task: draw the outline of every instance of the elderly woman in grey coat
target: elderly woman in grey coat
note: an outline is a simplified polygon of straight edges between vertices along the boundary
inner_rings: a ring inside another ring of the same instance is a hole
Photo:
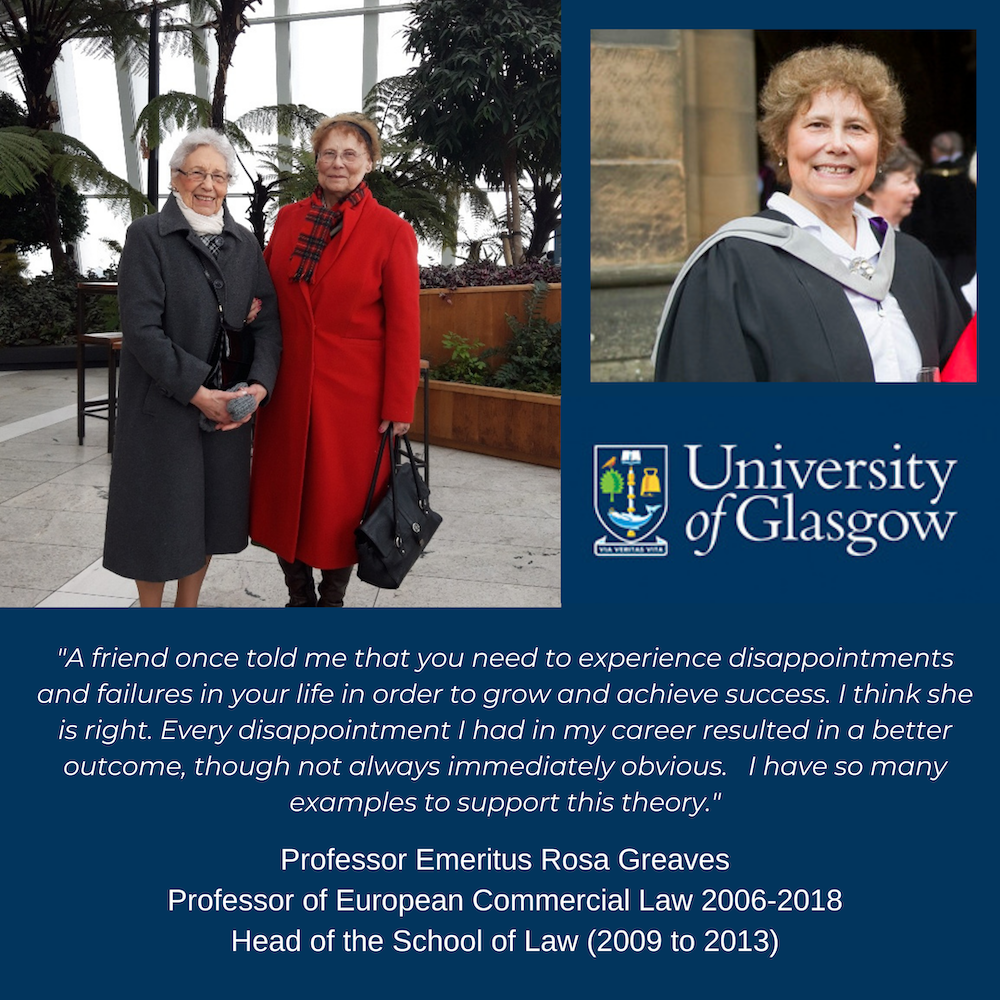
[[[276,301],[272,282],[253,233],[233,221],[224,201],[235,166],[235,154],[227,139],[207,128],[186,135],[170,161],[172,193],[160,213],[136,220],[129,228],[119,270],[119,302],[123,336],[120,369],[119,410],[110,486],[104,564],[111,572],[136,580],[141,607],[160,607],[166,581],[177,580],[175,607],[195,607],[212,554],[242,551],[247,545],[251,418],[274,384],[281,348]]]

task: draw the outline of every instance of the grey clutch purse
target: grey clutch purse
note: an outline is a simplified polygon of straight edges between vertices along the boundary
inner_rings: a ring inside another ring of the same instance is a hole
[[[227,411],[234,422],[240,421],[255,410],[257,406],[256,398],[251,394],[237,396],[227,402]],[[215,432],[216,424],[210,421],[202,414],[199,420],[200,428],[206,432]],[[232,392],[237,392],[241,389],[249,387],[246,382],[239,382],[225,391]]]

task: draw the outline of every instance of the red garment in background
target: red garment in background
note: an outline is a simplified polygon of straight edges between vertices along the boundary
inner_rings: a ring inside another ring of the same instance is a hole
[[[941,382],[977,382],[977,316],[974,315],[961,336],[953,352],[941,373]]]

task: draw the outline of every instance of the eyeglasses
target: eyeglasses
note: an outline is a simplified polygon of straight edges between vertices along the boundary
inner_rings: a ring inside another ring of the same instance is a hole
[[[334,150],[325,150],[319,153],[317,160],[327,164],[331,164],[335,162],[338,156],[344,164],[349,166],[355,163],[361,155],[358,151],[348,149],[341,152]]]
[[[228,185],[231,178],[230,174],[216,173],[208,174],[201,170],[196,170],[186,171],[176,167],[176,172],[199,184],[203,183],[208,176],[215,186],[219,186]]]

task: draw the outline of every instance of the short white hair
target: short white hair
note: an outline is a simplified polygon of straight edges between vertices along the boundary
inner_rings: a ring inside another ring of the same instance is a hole
[[[171,171],[181,170],[188,156],[198,148],[207,145],[226,159],[227,171],[232,179],[236,175],[237,161],[235,151],[229,140],[222,134],[211,128],[200,128],[192,131],[183,138],[171,157],[169,163]]]

